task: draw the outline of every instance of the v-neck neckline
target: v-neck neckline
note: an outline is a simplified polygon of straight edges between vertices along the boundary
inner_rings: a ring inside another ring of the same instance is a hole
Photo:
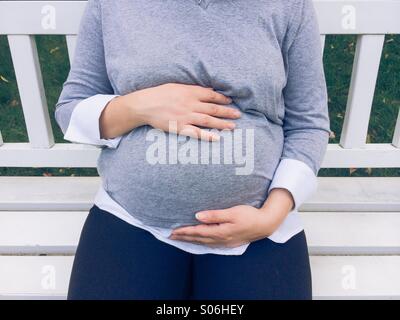
[[[204,9],[206,9],[212,0],[194,0],[198,5]]]

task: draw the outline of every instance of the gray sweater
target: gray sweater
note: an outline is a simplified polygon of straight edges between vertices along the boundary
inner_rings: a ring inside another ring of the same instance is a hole
[[[108,194],[131,214],[148,225],[167,228],[199,223],[194,216],[196,212],[209,209],[221,209],[243,204],[260,207],[268,195],[268,188],[280,160],[287,158],[302,161],[317,175],[327,146],[330,132],[325,79],[323,69],[319,30],[312,0],[201,0],[113,0],[89,0],[81,22],[73,63],[56,107],[56,120],[65,134],[75,107],[85,99],[98,94],[124,95],[133,91],[172,82],[210,87],[233,99],[231,107],[241,109],[242,117],[235,121],[237,125],[233,132],[221,132],[221,142],[207,142],[162,132],[145,125],[124,134],[117,148],[102,148],[97,165],[104,187]]]

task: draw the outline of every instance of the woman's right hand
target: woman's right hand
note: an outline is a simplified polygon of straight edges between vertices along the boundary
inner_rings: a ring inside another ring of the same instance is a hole
[[[120,103],[129,107],[133,114],[136,126],[143,125],[149,125],[167,132],[174,132],[183,135],[205,140],[212,141],[218,140],[219,136],[213,132],[199,128],[202,127],[220,129],[233,129],[235,126],[234,122],[222,119],[220,118],[236,119],[241,116],[240,112],[235,108],[224,106],[233,102],[230,98],[209,88],[196,85],[191,85],[175,83],[168,83],[159,86],[138,90],[126,95],[119,97]]]

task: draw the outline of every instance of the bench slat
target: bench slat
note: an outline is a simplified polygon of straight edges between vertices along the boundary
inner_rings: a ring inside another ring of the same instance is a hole
[[[377,76],[379,68],[381,55],[385,37],[384,35],[360,35],[357,39],[357,43],[348,98],[342,133],[340,140],[340,145],[347,148],[363,147],[366,143],[370,115],[374,94]]]
[[[95,194],[100,182],[100,177],[19,177],[0,177],[0,210],[89,210],[94,200]]]
[[[91,145],[72,143],[58,143],[48,149],[32,149],[28,143],[4,143],[0,148],[0,167],[76,167],[78,168],[83,167],[91,168],[96,167],[97,159],[100,153],[100,148]]]
[[[381,143],[370,143],[366,144],[360,148],[356,147],[349,149],[344,148],[338,144],[328,143],[327,150],[322,163],[321,168],[386,168],[399,167],[400,157],[400,148],[396,147],[391,144]]]
[[[74,254],[78,243],[80,234],[85,220],[89,211],[0,211],[0,254]]]
[[[321,35],[320,37],[321,45],[322,53],[323,55],[324,51],[326,36],[325,35]]]
[[[400,256],[315,256],[310,258],[312,266],[314,296],[319,299],[400,299],[400,274],[398,271],[400,267]]]
[[[400,212],[305,212],[301,213],[309,247],[310,254],[315,255],[341,255],[345,254],[360,255],[366,254],[375,255],[379,255],[400,254]]]
[[[14,67],[21,101],[30,144],[31,148],[50,148],[54,143],[54,139],[47,104],[39,61],[35,40],[33,36],[25,35],[9,35],[8,40]]]
[[[76,210],[90,210],[101,179],[97,177],[5,177],[0,177],[0,210],[43,210]],[[378,211],[400,211],[400,180],[396,177],[318,177],[318,191],[300,207],[300,211]]]
[[[321,34],[373,34],[400,33],[400,25],[398,17],[398,12],[400,12],[400,2],[393,0],[367,0],[339,1],[314,0],[314,4],[318,16]],[[87,1],[0,1],[0,34],[77,34],[80,20]],[[52,23],[48,16],[56,12],[56,23]],[[353,17],[356,19],[354,23],[350,22]]]
[[[300,210],[307,211],[385,211],[391,211],[400,212],[400,179],[397,177],[318,177],[318,191],[300,207]]]
[[[395,147],[400,148],[400,108],[399,111],[398,115],[394,132],[392,143]]]
[[[394,256],[313,256],[311,260],[313,279],[313,289],[314,299],[326,299],[330,298],[345,299],[353,299],[357,298],[368,299],[400,299],[400,256]],[[73,260],[73,256],[43,256],[39,257],[17,256],[0,256],[0,299],[42,299],[46,298],[55,299],[64,299],[67,293],[69,278]]]
[[[68,143],[58,143],[49,149],[33,149],[26,143],[4,143],[0,148],[0,167],[96,167],[97,159],[100,153],[100,148],[93,146],[84,144]],[[361,148],[346,149],[337,144],[330,143],[327,147],[327,150],[320,168],[395,168],[400,167],[400,148],[397,147],[390,143],[370,143]]]
[[[66,36],[66,40],[68,51],[68,53],[70,64],[72,64],[74,54],[76,46],[77,38],[77,36],[75,35],[68,35]]]
[[[386,212],[301,212],[306,232],[310,254],[314,255],[331,254],[377,254],[381,255],[400,254],[400,213]],[[0,254],[74,254],[84,222],[89,211],[0,211]]]
[[[43,256],[39,257],[31,256],[0,256],[0,299],[64,299],[66,296],[73,260],[73,256]]]
[[[398,18],[398,12],[400,12],[400,3],[395,0],[355,0],[351,1],[333,0],[313,0],[317,14],[321,34],[375,34],[400,33],[400,21]]]
[[[83,14],[85,6],[87,1],[0,1],[0,34],[69,34],[73,35],[78,33],[80,20]]]

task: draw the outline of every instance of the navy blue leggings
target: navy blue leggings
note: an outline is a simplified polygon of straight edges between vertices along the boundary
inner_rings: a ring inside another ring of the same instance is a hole
[[[283,244],[276,243],[267,238],[252,242],[242,256],[229,256],[213,254],[192,254],[160,241],[147,231],[131,225],[94,205],[91,209],[82,231],[73,266],[68,293],[68,300],[99,299],[204,299],[311,299],[311,274],[306,239],[304,231],[299,233]]]

